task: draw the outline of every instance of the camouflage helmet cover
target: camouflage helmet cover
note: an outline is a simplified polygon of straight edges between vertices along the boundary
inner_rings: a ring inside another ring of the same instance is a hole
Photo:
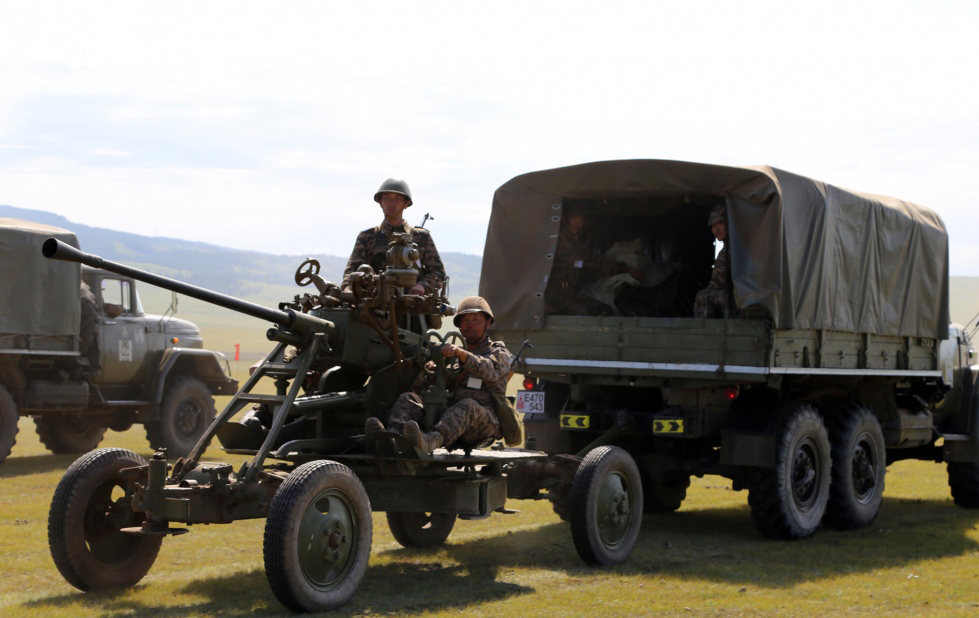
[[[707,225],[709,227],[718,222],[727,222],[726,208],[725,204],[718,204],[713,207],[709,215]]]
[[[457,328],[460,324],[460,320],[462,315],[470,313],[484,313],[488,318],[491,325],[494,321],[494,317],[491,309],[488,303],[484,298],[477,296],[471,296],[463,299],[459,304],[453,322]]]
[[[405,197],[406,201],[406,208],[413,204],[410,189],[405,181],[401,179],[387,178],[380,186],[374,196],[374,201],[381,204],[381,197],[383,193],[392,193],[399,194]]]

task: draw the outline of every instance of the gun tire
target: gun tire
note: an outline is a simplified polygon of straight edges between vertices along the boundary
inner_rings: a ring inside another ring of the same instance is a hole
[[[365,573],[372,545],[372,515],[368,496],[361,482],[348,467],[335,462],[320,460],[306,463],[294,470],[276,492],[271,503],[264,533],[264,560],[267,579],[277,599],[290,610],[310,612],[333,610],[341,606],[352,597]]]
[[[621,564],[627,560],[637,540],[642,522],[643,506],[642,488],[639,470],[633,458],[623,448],[612,446],[602,446],[590,451],[579,466],[572,483],[570,520],[573,542],[580,557],[587,565],[602,566]]]
[[[831,451],[827,430],[821,417],[812,405],[799,403],[788,407],[777,439],[775,468],[757,470],[748,480],[749,492],[748,497],[752,518],[760,532],[769,538],[802,539],[812,535],[822,522],[829,497],[831,476]]]
[[[0,463],[2,463],[9,455],[13,446],[16,442],[16,437],[19,430],[18,425],[19,418],[16,406],[12,398],[6,389],[0,385]]]
[[[446,513],[404,512],[387,512],[387,521],[392,534],[397,542],[405,548],[426,548],[439,546],[445,542],[454,527],[457,515]]]
[[[169,458],[183,457],[189,453],[214,419],[216,414],[214,401],[206,385],[198,378],[190,376],[180,376],[173,380],[172,384],[167,387],[160,408],[160,420],[145,423],[145,430],[148,441],[153,449],[166,448]]]
[[[85,592],[133,587],[145,576],[155,561],[162,543],[162,537],[137,535],[121,532],[122,528],[141,526],[145,515],[133,511],[131,504],[137,478],[120,474],[122,470],[146,465],[147,461],[129,450],[111,448],[96,450],[77,459],[64,474],[54,493],[48,517],[48,538],[50,552],[57,568],[69,584]]]
[[[106,432],[106,427],[98,424],[88,417],[73,415],[47,415],[34,418],[35,429],[41,442],[52,453],[57,455],[86,453],[96,448],[103,438]]]
[[[858,529],[871,525],[879,511],[884,491],[886,468],[886,457],[883,433],[878,420],[868,408],[855,404],[845,404],[825,417],[831,445],[832,467],[830,493],[824,520],[828,526],[839,529]]]

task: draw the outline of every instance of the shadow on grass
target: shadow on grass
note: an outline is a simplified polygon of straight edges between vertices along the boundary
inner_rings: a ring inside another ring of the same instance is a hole
[[[574,548],[569,524],[553,523],[516,531],[505,530],[509,518],[497,515],[496,536],[454,542],[451,537],[443,547],[425,550],[397,548],[374,553],[385,560],[371,565],[352,600],[334,615],[414,612],[463,608],[536,592],[535,587],[507,580],[527,580],[527,573],[514,573],[519,570],[561,572],[580,580],[614,577],[664,577],[784,589],[801,583],[906,566],[910,572],[919,562],[974,553],[979,546],[969,535],[979,520],[979,512],[957,508],[948,500],[885,499],[878,520],[869,528],[853,531],[820,530],[810,539],[795,542],[767,540],[756,530],[747,507],[695,510],[666,515],[646,515],[637,545],[628,563],[608,568],[589,568],[580,561]],[[282,616],[291,615],[274,598],[262,568],[189,582],[179,592],[201,600],[176,606],[144,604],[128,593],[65,594],[24,605],[34,609],[79,605],[79,610],[105,615],[169,616],[178,613],[231,616]]]
[[[369,566],[356,594],[343,608],[329,613],[338,616],[378,613],[420,612],[437,607],[443,609],[499,600],[515,595],[534,593],[534,588],[496,580],[481,572],[474,573],[466,566],[426,561]],[[193,581],[182,588],[179,593],[203,598],[198,602],[181,604],[177,607],[170,605],[150,605],[133,598],[133,590],[96,593],[72,593],[23,604],[35,610],[76,605],[80,612],[103,615],[134,615],[149,618],[186,614],[231,616],[286,616],[293,615],[280,604],[269,587],[264,570],[255,570]],[[149,586],[153,583],[141,583],[134,590]]]
[[[477,589],[495,580],[500,572],[515,568],[560,570],[576,577],[618,575],[660,575],[687,579],[744,584],[749,582],[764,587],[785,587],[826,578],[915,564],[923,560],[966,555],[979,549],[979,543],[968,536],[979,520],[979,510],[960,509],[947,500],[885,499],[879,517],[870,528],[850,531],[819,529],[813,537],[800,541],[767,540],[755,527],[747,507],[702,510],[645,516],[639,540],[627,564],[606,568],[589,568],[581,562],[574,548],[569,524],[558,523],[456,544],[450,540],[442,549],[464,566]],[[394,559],[420,555],[418,550],[397,549],[384,552]]]
[[[36,474],[43,474],[55,471],[65,471],[81,455],[61,455],[45,454],[42,455],[18,456],[14,455],[7,458],[0,467],[0,478],[11,478]]]

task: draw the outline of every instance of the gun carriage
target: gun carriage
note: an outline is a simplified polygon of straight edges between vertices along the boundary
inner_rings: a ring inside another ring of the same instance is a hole
[[[118,273],[270,322],[267,338],[275,344],[186,457],[170,462],[164,449],[147,460],[125,449],[99,449],[81,457],[69,468],[54,493],[49,518],[49,545],[56,565],[67,581],[84,592],[133,586],[150,570],[165,536],[187,533],[189,525],[229,523],[243,519],[266,518],[263,561],[274,596],[293,611],[318,611],[340,607],[354,594],[365,572],[372,543],[372,511],[383,511],[396,541],[407,547],[436,546],[447,540],[457,518],[478,520],[494,512],[513,513],[504,506],[507,498],[542,498],[541,490],[572,492],[572,535],[580,556],[592,565],[624,562],[636,541],[642,510],[639,476],[630,459],[621,466],[606,446],[599,457],[582,458],[475,444],[454,445],[455,451],[420,452],[396,432],[363,433],[368,416],[384,417],[398,395],[410,389],[423,371],[431,384],[422,394],[425,405],[424,429],[431,429],[448,404],[446,379],[462,369],[444,361],[439,349],[443,343],[463,340],[458,332],[440,333],[429,324],[455,312],[446,299],[446,288],[426,296],[404,294],[417,280],[417,252],[408,235],[398,235],[388,248],[388,269],[378,273],[367,265],[351,275],[349,289],[342,289],[319,276],[319,262],[309,258],[296,270],[296,284],[317,288],[273,309],[102,259],[49,238],[42,248],[45,257],[78,262]],[[235,470],[231,464],[201,461],[204,452],[215,436],[225,451],[252,457]],[[261,394],[256,387],[263,378],[273,380],[275,394]],[[244,423],[234,420],[249,405],[259,413],[246,413]]]

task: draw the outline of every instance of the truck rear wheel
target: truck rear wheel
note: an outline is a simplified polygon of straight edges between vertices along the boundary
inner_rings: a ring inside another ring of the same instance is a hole
[[[456,521],[456,515],[443,513],[405,512],[387,512],[387,521],[390,529],[396,541],[404,547],[428,548],[438,546],[445,542],[452,530]]]
[[[18,425],[19,418],[15,403],[6,389],[0,385],[0,463],[2,463],[10,453],[12,448],[16,441],[16,436],[19,430]]]
[[[613,446],[603,446],[590,451],[579,466],[572,485],[570,521],[574,545],[581,559],[589,565],[610,565],[621,564],[627,560],[638,538],[642,520],[643,506],[642,486],[638,466],[626,450]]]
[[[979,508],[979,464],[970,462],[948,462],[947,466],[948,480],[954,503],[958,506],[966,508]]]
[[[168,455],[173,458],[185,456],[190,452],[213,420],[216,414],[214,401],[208,388],[200,379],[190,376],[180,376],[175,379],[165,392],[161,404],[159,421],[145,423],[146,436],[153,449],[166,448]]]
[[[690,476],[686,474],[671,474],[663,478],[656,479],[645,473],[641,474],[642,481],[644,512],[654,514],[671,513],[678,510],[686,496],[687,490],[690,485]]]
[[[73,586],[85,592],[131,587],[140,581],[154,564],[162,542],[162,537],[137,535],[121,532],[123,528],[141,526],[145,515],[132,510],[132,501],[137,477],[121,474],[122,470],[146,465],[146,460],[130,451],[121,449],[100,449],[82,456],[69,467],[55,490],[48,517],[48,540],[52,557],[62,576]]]
[[[332,461],[321,460],[306,463],[294,470],[276,492],[271,503],[264,533],[264,558],[266,573],[270,586],[277,599],[290,610],[312,612],[336,609],[346,603],[357,589],[368,564],[372,541],[372,515],[368,496],[361,482],[348,467]]]
[[[755,525],[764,535],[772,538],[799,539],[812,535],[821,523],[828,502],[831,477],[831,455],[828,434],[822,419],[813,406],[806,404],[793,404],[785,412],[785,419],[777,439],[775,468],[758,470],[749,480],[748,500]]]
[[[80,454],[88,452],[96,448],[103,438],[107,428],[95,422],[91,418],[75,415],[46,415],[34,418],[35,428],[40,440],[48,450],[57,455],[66,454]]]
[[[877,516],[882,500],[886,471],[884,438],[879,422],[872,412],[864,406],[848,404],[826,416],[831,445],[832,461],[832,480],[830,488],[830,495],[824,520],[828,525],[840,529],[856,529],[869,526]]]

